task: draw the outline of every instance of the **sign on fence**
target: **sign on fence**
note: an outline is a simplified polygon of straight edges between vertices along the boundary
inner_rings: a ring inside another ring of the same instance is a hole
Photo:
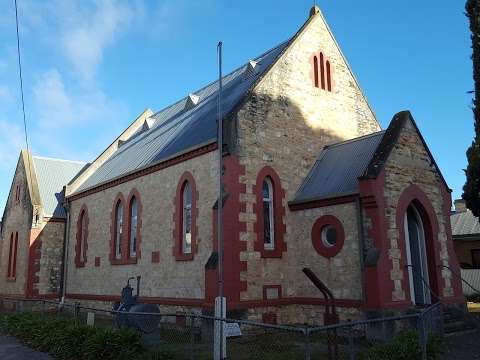
[[[227,338],[230,337],[238,337],[242,336],[241,330],[239,324],[237,323],[225,323],[224,325],[224,329],[225,335]]]

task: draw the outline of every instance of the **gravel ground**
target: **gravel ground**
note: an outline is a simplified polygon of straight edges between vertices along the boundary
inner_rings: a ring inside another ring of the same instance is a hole
[[[16,339],[9,336],[5,336],[0,334],[0,359],[3,360],[53,360],[53,358],[46,354],[35,351],[22,344]]]
[[[446,352],[440,360],[475,360],[480,359],[480,331],[477,332],[465,334],[456,335],[448,338],[446,338]]]

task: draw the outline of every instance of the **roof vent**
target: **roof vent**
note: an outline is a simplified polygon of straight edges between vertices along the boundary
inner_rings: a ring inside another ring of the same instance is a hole
[[[258,64],[257,62],[253,60],[249,60],[247,67],[244,74],[244,78],[248,78],[255,75],[256,74],[256,70],[258,66]]]
[[[199,100],[199,96],[198,96],[194,94],[189,94],[187,98],[184,110],[188,110],[194,107],[198,104]]]
[[[152,127],[155,122],[156,121],[152,118],[147,118],[144,122],[143,127],[142,125],[142,130],[145,131],[146,131],[152,128]]]

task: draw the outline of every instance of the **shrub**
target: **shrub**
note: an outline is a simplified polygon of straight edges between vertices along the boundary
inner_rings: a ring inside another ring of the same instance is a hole
[[[361,360],[376,360],[380,359],[399,360],[408,360],[421,358],[421,349],[418,337],[418,332],[411,330],[402,333],[391,342],[387,344],[374,345],[361,355]],[[442,339],[436,336],[430,336],[427,343],[427,351],[428,359],[435,359],[442,351]]]
[[[78,325],[68,320],[28,313],[19,314],[0,317],[0,329],[22,340],[37,350],[48,352],[57,358],[68,360],[118,360],[138,358],[144,351],[140,335],[130,330],[117,330],[102,328],[95,328],[84,325]]]

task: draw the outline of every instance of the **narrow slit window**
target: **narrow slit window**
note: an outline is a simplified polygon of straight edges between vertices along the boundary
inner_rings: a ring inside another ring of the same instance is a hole
[[[17,259],[18,241],[18,233],[17,231],[15,235],[14,248],[14,253],[13,257],[12,272],[11,270],[12,275],[11,275],[14,279],[16,276],[16,269]]]
[[[137,237],[138,215],[138,203],[136,197],[132,197],[130,204],[130,242],[129,240],[130,246],[130,256],[132,257],[136,257],[137,253]]]
[[[192,251],[192,231],[191,227],[192,223],[192,193],[190,183],[186,181],[182,193],[182,205],[183,209],[182,214],[183,235],[182,240],[182,252],[185,254],[190,254]]]
[[[321,83],[321,87],[324,91],[325,87],[325,71],[324,60],[324,56],[322,52],[321,51],[319,59],[320,61],[320,69]]]
[[[332,91],[331,74],[331,66],[329,61],[327,59],[326,63],[326,67],[327,83],[327,90],[331,92]]]
[[[270,250],[274,249],[274,225],[273,192],[273,187],[271,179],[268,177],[263,181],[262,192],[263,207],[264,235],[264,248]]]
[[[314,56],[313,61],[314,79],[314,83],[315,87],[319,87],[318,67],[318,60],[317,56]]]
[[[13,249],[14,235],[15,234],[11,233],[9,249],[8,267],[7,270],[7,277],[11,277],[12,275],[12,265],[13,253]]]

